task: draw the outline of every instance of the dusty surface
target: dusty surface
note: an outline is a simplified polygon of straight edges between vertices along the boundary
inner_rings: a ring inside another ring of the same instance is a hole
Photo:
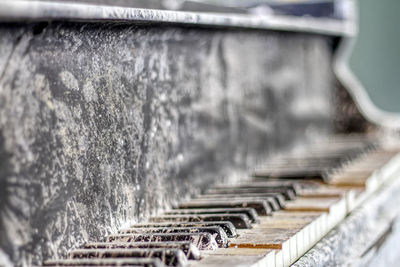
[[[97,240],[121,226],[144,219],[149,215],[174,203],[178,197],[188,196],[197,185],[201,188],[214,181],[243,172],[265,156],[304,141],[326,135],[331,131],[331,89],[330,48],[327,40],[317,36],[285,33],[225,31],[187,28],[145,27],[105,24],[64,24],[54,23],[50,25],[0,24],[0,260],[7,258],[18,266],[40,263],[42,259],[64,257],[66,250],[87,240]]]

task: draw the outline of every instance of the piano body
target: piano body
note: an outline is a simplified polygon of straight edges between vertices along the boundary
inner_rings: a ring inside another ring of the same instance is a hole
[[[241,8],[221,8],[219,13],[190,11],[191,1],[187,1],[189,12],[162,10],[159,1],[136,1],[133,9],[127,1],[119,1],[117,6],[109,1],[2,1],[0,8],[0,266],[11,266],[236,266],[321,266],[382,264],[395,250],[400,166],[396,135],[388,134],[387,126],[397,122],[395,118],[372,109],[358,88],[345,86],[354,85],[342,62],[357,27],[351,18],[334,19],[278,15],[262,16],[245,14]],[[199,4],[199,9],[217,8]]]

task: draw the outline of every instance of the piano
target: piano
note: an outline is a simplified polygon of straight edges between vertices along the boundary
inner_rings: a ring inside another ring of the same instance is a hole
[[[333,1],[325,1],[330,13],[289,14],[294,7],[277,5],[265,6],[218,5],[209,1],[118,1],[7,1],[0,3],[0,265],[5,266],[279,266],[372,266],[393,264],[399,234],[397,229],[400,195],[400,149],[397,132],[390,128],[398,123],[397,116],[377,110],[368,100],[344,65],[349,43],[356,33],[356,24],[351,14],[335,12]]]

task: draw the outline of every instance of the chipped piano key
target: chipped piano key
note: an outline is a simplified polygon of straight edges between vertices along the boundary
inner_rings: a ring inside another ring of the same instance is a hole
[[[160,233],[151,233],[149,234],[118,234],[110,235],[106,237],[106,242],[167,242],[184,241],[188,241],[195,245],[198,249],[203,250],[213,250],[219,247],[212,235],[208,233],[172,233],[168,234]]]
[[[140,234],[147,233],[145,234],[156,233],[162,233],[166,234],[173,233],[209,233],[213,236],[219,247],[226,247],[228,238],[225,232],[221,227],[217,226],[209,226],[205,227],[177,227],[165,228],[167,227],[161,228],[133,228],[123,229],[118,232],[124,234]]]
[[[181,250],[177,249],[162,249],[156,248],[158,249],[78,249],[74,250],[69,253],[69,259],[81,259],[88,258],[86,259],[99,258],[156,258],[160,260],[164,264],[167,266],[182,267],[187,266],[187,258]]]

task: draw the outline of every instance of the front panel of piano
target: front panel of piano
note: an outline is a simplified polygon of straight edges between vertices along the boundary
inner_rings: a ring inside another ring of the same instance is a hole
[[[309,200],[289,202],[291,196],[269,197],[267,202],[259,196],[252,200],[234,200],[238,192],[220,192],[218,188],[210,189],[215,183],[231,186],[249,176],[257,166],[277,155],[286,155],[306,148],[309,144],[349,129],[346,112],[337,108],[337,99],[344,99],[336,91],[332,69],[332,55],[337,36],[320,29],[312,33],[262,29],[255,27],[194,27],[190,24],[144,24],[140,21],[61,21],[57,19],[32,21],[3,21],[0,27],[0,260],[20,266],[40,265],[43,260],[64,258],[73,248],[70,258],[79,258],[81,266],[133,266],[186,265],[188,257],[190,264],[202,266],[239,263],[245,253],[250,261],[244,265],[259,264],[288,265],[294,262],[361,201],[362,190],[336,192],[331,202],[310,209]],[[265,239],[249,240],[245,228],[254,227],[262,235],[275,238],[277,242],[265,244]],[[206,190],[216,190],[197,203],[195,219],[190,218],[191,198]],[[228,231],[231,224],[214,225],[205,222],[230,221],[238,232],[238,238]],[[214,217],[208,218],[210,206],[201,204],[212,202],[213,194],[223,202],[211,207]],[[106,259],[90,261],[90,257],[122,257],[118,262]],[[75,266],[78,262],[61,262],[46,262],[46,264]],[[178,223],[165,232],[158,223]],[[296,218],[289,222],[284,206]],[[182,210],[165,212],[180,203]],[[337,198],[337,194],[351,198],[352,202]],[[283,219],[270,221],[274,212]],[[129,246],[111,245],[117,242],[129,242]],[[364,126],[354,129],[365,131],[365,120],[359,119]],[[296,217],[299,211],[306,212],[300,219]],[[363,175],[358,186],[365,187]],[[206,234],[196,234],[202,226]],[[286,239],[276,235],[280,230]],[[266,207],[265,212],[259,207],[260,203]],[[304,231],[299,231],[309,224],[313,224]],[[335,128],[339,121],[343,127]],[[218,195],[231,193],[229,197]]]

